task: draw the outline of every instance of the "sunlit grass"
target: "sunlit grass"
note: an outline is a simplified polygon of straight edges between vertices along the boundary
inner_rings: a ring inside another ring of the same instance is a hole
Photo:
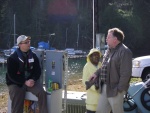
[[[130,83],[142,82],[141,81],[143,80],[140,78],[131,78]]]

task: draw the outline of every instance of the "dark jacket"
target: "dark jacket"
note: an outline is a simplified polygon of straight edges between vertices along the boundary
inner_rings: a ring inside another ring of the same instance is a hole
[[[132,69],[132,53],[128,47],[127,47],[123,44],[119,44],[116,48],[111,50],[107,66],[107,84],[106,82],[107,86],[107,90],[106,88],[107,95],[108,97],[112,97],[116,96],[118,92],[127,91],[129,86],[129,82],[131,77]],[[100,76],[100,73],[101,69],[99,69],[94,73],[99,76]],[[101,85],[101,80],[100,83]],[[101,88],[100,89],[101,91]]]
[[[30,49],[29,52],[30,52],[28,56],[27,54],[27,58],[26,60],[23,56],[23,53],[18,48],[19,54],[19,56],[17,51],[16,51],[8,57],[7,62],[7,67],[6,80],[6,84],[8,85],[15,84],[21,87],[22,86],[24,85],[25,81],[29,79],[33,79],[36,82],[40,77],[41,73],[41,69],[39,63],[39,61],[35,53],[33,53]],[[25,60],[28,61],[28,68],[27,68],[29,75],[28,77],[25,77]]]

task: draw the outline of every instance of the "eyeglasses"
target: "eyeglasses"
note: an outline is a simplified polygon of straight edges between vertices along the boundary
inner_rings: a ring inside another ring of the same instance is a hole
[[[31,41],[28,41],[20,43],[21,44],[30,44]]]

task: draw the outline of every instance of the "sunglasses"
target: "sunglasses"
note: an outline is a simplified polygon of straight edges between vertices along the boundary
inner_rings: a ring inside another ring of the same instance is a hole
[[[20,43],[21,44],[30,44],[31,41],[28,41]]]

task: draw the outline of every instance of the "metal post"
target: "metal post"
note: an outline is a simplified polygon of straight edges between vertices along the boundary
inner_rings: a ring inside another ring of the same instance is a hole
[[[66,38],[65,45],[65,49],[67,47],[67,43],[68,33],[68,28],[66,28]]]
[[[78,31],[77,42],[77,49],[78,51],[78,47],[79,37],[79,23],[78,25]]]
[[[15,25],[15,13],[14,16],[14,46],[16,41],[15,37],[16,33],[15,28],[16,30]]]
[[[54,37],[55,33],[53,33],[51,34],[49,34],[49,37],[48,42],[50,48],[50,37],[53,35]]]
[[[95,28],[94,23],[95,25],[94,16],[94,0],[93,1],[93,49],[95,46],[95,29],[94,26]]]

